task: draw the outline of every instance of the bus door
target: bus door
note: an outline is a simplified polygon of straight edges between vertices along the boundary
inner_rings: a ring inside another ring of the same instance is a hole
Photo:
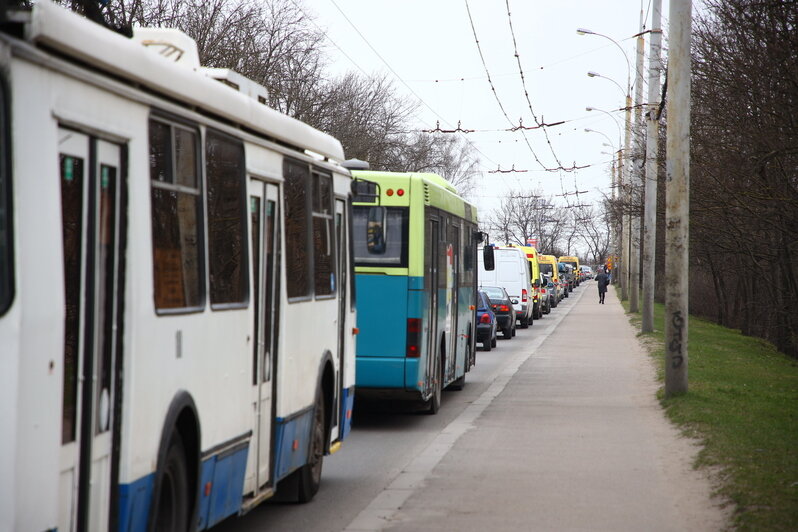
[[[448,226],[446,264],[447,278],[446,282],[447,304],[446,314],[447,328],[447,374],[455,379],[456,373],[458,347],[463,336],[459,333],[459,295],[458,291],[459,281],[460,227],[450,222]],[[465,352],[465,348],[461,352]]]
[[[255,496],[271,479],[273,421],[274,417],[274,376],[277,360],[278,333],[279,329],[279,239],[280,231],[278,209],[279,209],[278,186],[253,179],[250,183],[250,209],[254,290],[254,309],[253,376],[252,381],[256,407],[255,414],[256,481]]]
[[[438,359],[438,292],[439,286],[438,282],[439,270],[439,223],[437,219],[428,218],[426,224],[426,231],[424,243],[425,271],[425,292],[428,298],[428,302],[425,314],[424,321],[427,325],[426,368],[427,375],[426,390],[431,390],[434,385],[433,381],[436,371],[435,365]]]
[[[123,270],[120,252],[121,195],[124,184],[121,180],[121,146],[64,128],[59,128],[59,176],[62,208],[63,255],[65,308],[62,421],[62,444],[60,460],[59,521],[61,530],[104,530],[110,527],[111,492],[115,470],[113,466],[112,451],[119,425],[118,412],[117,379],[121,378],[121,343],[119,335],[122,328],[121,309],[118,299],[123,290],[120,274]]]
[[[348,348],[346,341],[349,336],[345,333],[352,328],[347,319],[348,313],[347,303],[349,256],[347,251],[348,247],[346,232],[346,202],[336,198],[335,205],[335,228],[338,265],[336,274],[338,289],[338,367],[337,380],[334,392],[334,400],[332,416],[330,441],[334,441],[340,437],[341,433],[340,423],[342,414],[341,410],[343,406],[340,394],[344,388],[345,360],[346,349]]]

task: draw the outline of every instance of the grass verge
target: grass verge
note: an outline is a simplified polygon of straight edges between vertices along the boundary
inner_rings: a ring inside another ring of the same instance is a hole
[[[688,336],[688,364],[689,392],[682,396],[666,399],[661,388],[659,398],[669,418],[686,434],[699,439],[703,445],[695,464],[697,468],[709,466],[720,473],[716,475],[717,494],[734,504],[732,528],[739,530],[798,531],[798,362],[776,351],[772,345],[760,339],[744,336],[739,332],[690,316]],[[661,369],[664,365],[664,306],[655,304],[655,333],[640,335]],[[628,314],[633,324],[639,329],[641,320],[640,313]],[[664,371],[659,369],[660,382],[664,380]]]

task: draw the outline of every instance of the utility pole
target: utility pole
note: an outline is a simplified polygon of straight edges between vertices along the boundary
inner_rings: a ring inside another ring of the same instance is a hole
[[[637,36],[637,54],[635,84],[635,123],[634,146],[632,154],[632,165],[633,177],[630,184],[631,198],[631,206],[636,210],[631,215],[630,248],[630,312],[639,312],[640,256],[640,216],[637,210],[639,195],[638,191],[643,182],[643,166],[642,161],[643,149],[642,136],[643,132],[642,115],[643,93],[644,43],[643,33],[644,15],[641,1],[640,22],[640,30]]]
[[[645,184],[644,191],[645,196],[643,240],[643,291],[642,332],[653,332],[654,326],[655,257],[656,239],[656,213],[658,158],[658,101],[660,89],[661,7],[662,0],[653,0],[649,64],[648,105],[647,121]]]
[[[630,214],[631,194],[631,145],[632,129],[631,125],[632,101],[628,83],[625,101],[625,137],[622,163],[620,174],[622,218],[622,231],[621,276],[621,299],[625,301],[629,298],[628,294],[630,282],[630,250],[631,218]]]
[[[688,391],[688,301],[689,229],[690,111],[691,101],[690,64],[691,16],[692,0],[670,0],[669,13],[669,57],[668,61],[667,116],[666,208],[665,293],[665,397],[671,397]]]

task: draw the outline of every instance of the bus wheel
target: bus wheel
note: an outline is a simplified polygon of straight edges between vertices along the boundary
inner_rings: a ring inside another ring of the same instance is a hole
[[[319,490],[321,479],[323,461],[325,438],[325,427],[324,420],[325,400],[322,390],[318,390],[314,410],[313,428],[312,428],[310,445],[308,463],[300,469],[298,488],[298,502],[303,503],[309,502]]]
[[[443,359],[441,356],[440,362],[436,367],[433,384],[433,391],[432,395],[425,404],[425,413],[432,415],[437,414],[441,406],[443,373],[442,368]]]
[[[161,476],[158,498],[155,509],[156,513],[154,531],[184,531],[188,529],[188,510],[189,504],[188,471],[183,443],[179,433],[175,430],[170,439],[170,443],[164,464],[164,469]]]

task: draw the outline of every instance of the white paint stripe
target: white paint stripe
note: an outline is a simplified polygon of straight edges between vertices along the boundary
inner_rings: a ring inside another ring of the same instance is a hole
[[[534,338],[528,348],[511,357],[488,378],[488,388],[457,417],[445,427],[423,451],[407,464],[403,469],[355,518],[344,530],[348,532],[375,532],[380,531],[391,525],[397,512],[416,489],[422,488],[427,477],[463,434],[472,428],[474,423],[482,413],[503,390],[521,366],[533,354],[577,304],[584,293],[584,289],[578,293],[575,301],[554,318],[550,318],[541,334]]]

